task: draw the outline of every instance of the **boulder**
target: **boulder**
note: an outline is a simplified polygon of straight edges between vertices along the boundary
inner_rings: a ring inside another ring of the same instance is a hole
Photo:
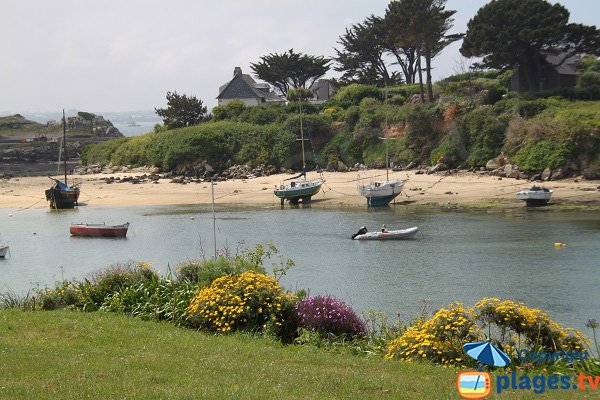
[[[486,163],[486,166],[485,166],[488,171],[492,171],[498,169],[499,166],[495,160],[491,159]]]
[[[541,177],[543,181],[549,181],[552,175],[552,171],[549,169],[551,168],[545,168],[541,175]]]
[[[568,172],[564,169],[563,168],[559,168],[552,171],[550,179],[551,180],[553,181],[563,179],[567,177],[568,176]]]
[[[342,172],[346,172],[348,171],[348,167],[341,161],[338,161],[337,166],[337,170]]]
[[[333,162],[329,162],[326,167],[326,171],[331,172],[337,171],[336,170],[337,164]]]
[[[582,172],[583,177],[588,180],[593,180],[600,179],[600,167],[596,166],[591,166],[589,167],[584,169]]]
[[[429,168],[427,172],[427,174],[431,174],[437,172],[444,171],[448,169],[447,165],[446,165],[443,163],[438,163],[434,166]]]

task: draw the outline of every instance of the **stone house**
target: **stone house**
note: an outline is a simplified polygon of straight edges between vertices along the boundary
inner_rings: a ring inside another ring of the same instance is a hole
[[[232,80],[219,87],[219,94],[217,97],[218,105],[224,105],[234,100],[239,100],[243,102],[245,106],[251,106],[263,104],[285,104],[286,99],[274,93],[270,85],[266,83],[257,83],[249,74],[243,74],[241,67],[235,67]]]

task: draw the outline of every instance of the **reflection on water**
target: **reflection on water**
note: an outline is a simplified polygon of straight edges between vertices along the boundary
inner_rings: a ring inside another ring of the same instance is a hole
[[[316,208],[217,209],[217,246],[234,252],[240,242],[250,245],[273,242],[285,257],[294,260],[297,265],[281,280],[289,289],[309,289],[311,294],[332,294],[345,300],[358,310],[381,309],[408,319],[417,314],[423,300],[430,300],[435,309],[453,301],[463,301],[468,305],[485,296],[514,299],[545,310],[563,324],[584,329],[584,322],[590,318],[598,318],[600,307],[600,246],[600,213],[533,211],[522,210],[498,213],[454,211],[444,212],[421,211],[399,207],[376,210],[325,210]],[[211,257],[213,247],[212,212],[209,206],[101,208],[81,207],[76,210],[53,212],[45,209],[19,210],[0,210],[1,237],[11,245],[11,257],[0,261],[0,291],[12,290],[22,294],[34,286],[51,285],[59,279],[79,279],[110,264],[129,260],[150,262],[163,273],[184,261],[202,256]],[[69,235],[69,225],[75,222],[119,224],[127,221],[131,223],[127,239],[76,238]],[[364,224],[369,230],[378,229],[384,222],[390,230],[418,226],[424,237],[402,241],[352,241],[349,236]],[[554,249],[554,242],[568,243],[566,248]]]

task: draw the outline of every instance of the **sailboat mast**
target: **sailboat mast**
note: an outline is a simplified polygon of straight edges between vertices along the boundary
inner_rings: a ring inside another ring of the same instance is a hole
[[[66,125],[65,112],[63,108],[63,150],[64,170],[64,180],[65,186],[67,183],[67,158],[66,137]]]
[[[214,202],[214,184],[215,184],[211,179],[211,186],[212,204],[213,224],[213,231],[214,251],[214,260],[217,261],[217,254],[216,233],[216,220]]]
[[[299,104],[300,114],[300,130],[301,136],[302,152],[303,168],[303,172],[306,172],[305,155],[304,143],[303,130],[302,110],[302,101],[301,99]]]

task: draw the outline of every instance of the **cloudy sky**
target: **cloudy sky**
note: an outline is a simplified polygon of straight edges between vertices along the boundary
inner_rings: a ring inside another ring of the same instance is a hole
[[[70,0],[0,0],[0,49],[0,111],[19,112],[54,111],[73,108],[92,112],[146,110],[165,106],[167,90],[198,97],[211,108],[215,105],[219,86],[231,79],[234,67],[239,65],[246,73],[250,73],[249,63],[258,61],[260,56],[273,52],[280,53],[289,49],[313,55],[333,56],[337,40],[346,28],[372,14],[382,16],[389,0],[257,0],[249,1],[219,0],[114,0],[92,1]],[[571,11],[571,21],[597,25],[600,21],[600,8],[595,0],[562,0],[562,4]],[[453,32],[464,32],[468,21],[487,0],[448,0],[447,9],[457,10]],[[434,60],[434,80],[456,73],[460,64],[459,43],[455,43]]]

